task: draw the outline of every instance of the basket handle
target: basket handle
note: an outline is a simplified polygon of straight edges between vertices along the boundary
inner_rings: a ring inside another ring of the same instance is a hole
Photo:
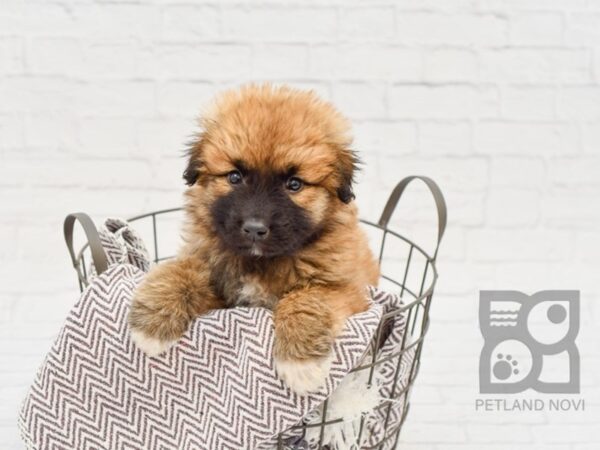
[[[399,201],[409,183],[416,179],[423,181],[433,195],[436,206],[438,218],[438,237],[433,258],[435,261],[440,243],[446,228],[447,220],[447,209],[444,197],[438,185],[430,178],[423,176],[408,176],[400,181],[392,191],[385,206],[378,223],[381,227],[386,228]]]
[[[75,220],[79,221],[85,233],[91,252],[93,262],[98,275],[104,272],[108,267],[108,261],[102,245],[96,228],[90,217],[86,214],[81,212],[67,215],[64,222],[64,235],[66,243],[74,268],[77,269],[77,261],[73,246],[73,235]]]

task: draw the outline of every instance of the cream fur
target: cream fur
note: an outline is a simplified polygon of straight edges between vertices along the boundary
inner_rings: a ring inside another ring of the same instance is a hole
[[[131,337],[136,346],[140,349],[147,355],[151,357],[155,357],[162,353],[166,352],[174,343],[174,341],[162,341],[158,339],[154,338],[148,336],[142,332],[131,328]]]
[[[311,391],[317,390],[323,386],[330,370],[332,357],[330,356],[325,358],[308,360],[283,360],[275,358],[275,367],[278,375],[291,389],[300,395],[303,395]]]

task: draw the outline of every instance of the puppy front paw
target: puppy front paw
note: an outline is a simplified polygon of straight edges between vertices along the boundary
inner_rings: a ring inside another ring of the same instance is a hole
[[[275,368],[278,375],[285,383],[291,389],[299,395],[303,395],[309,392],[318,390],[319,388],[323,387],[330,371],[332,359],[331,354],[325,357],[308,359],[304,360],[282,359],[276,357],[274,360]]]
[[[130,331],[132,340],[136,346],[140,349],[147,355],[151,357],[157,356],[167,351],[176,341],[167,341],[152,337],[146,334],[140,330],[132,329]]]
[[[313,297],[307,289],[287,294],[276,306],[274,313],[275,340],[273,349],[274,359],[274,365],[278,375],[292,390],[299,394],[317,390],[323,386],[329,374],[332,360],[332,348],[334,341],[334,320],[331,311],[322,303],[318,297]]]

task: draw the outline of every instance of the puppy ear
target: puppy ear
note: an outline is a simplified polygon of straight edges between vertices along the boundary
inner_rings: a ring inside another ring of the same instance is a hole
[[[198,179],[200,174],[201,161],[200,157],[201,153],[202,141],[201,136],[199,139],[194,141],[190,143],[186,152],[188,160],[188,164],[183,174],[183,177],[189,187],[190,186],[194,185]]]
[[[338,186],[337,191],[338,198],[344,203],[350,203],[355,197],[353,190],[354,174],[357,169],[360,162],[354,151],[349,150],[345,150],[340,154],[339,169],[340,185]]]
[[[195,184],[199,176],[199,171],[200,163],[195,158],[193,154],[189,158],[188,165],[183,174],[183,178],[186,180],[186,185],[191,186]]]

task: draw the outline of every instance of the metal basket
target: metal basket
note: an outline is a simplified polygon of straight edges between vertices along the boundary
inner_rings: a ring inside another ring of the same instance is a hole
[[[437,271],[435,263],[440,243],[446,227],[447,213],[444,197],[436,183],[428,177],[410,176],[399,182],[392,192],[377,223],[366,220],[361,220],[373,238],[373,233],[377,234],[378,256],[381,267],[381,283],[398,290],[403,300],[403,307],[384,315],[376,331],[368,360],[351,371],[368,371],[368,383],[372,383],[375,370],[378,366],[391,360],[397,359],[390,388],[391,396],[377,407],[386,409],[382,440],[359,447],[364,450],[379,449],[383,450],[396,448],[401,429],[410,407],[409,398],[412,386],[419,370],[423,342],[429,326],[429,311],[437,277]],[[435,201],[438,219],[437,240],[433,253],[428,253],[420,246],[396,232],[388,228],[389,221],[407,185],[416,178],[423,181],[430,191]],[[102,273],[109,266],[96,229],[90,218],[84,212],[68,215],[64,225],[65,238],[72,262],[78,276],[80,291],[88,284],[88,271],[85,258],[92,259],[97,273]],[[406,314],[406,327],[400,348],[392,354],[384,358],[377,358],[377,350],[388,332],[391,321],[399,314]],[[131,217],[128,222],[150,221],[152,233],[153,258],[156,264],[174,255],[161,255],[159,251],[159,239],[157,223],[169,214],[180,212],[182,208],[172,208]],[[318,423],[298,425],[291,430],[304,436],[309,428],[319,427],[318,450],[330,448],[323,444],[326,427],[342,422],[342,417],[328,417],[328,404],[326,399],[322,407],[322,420]],[[85,232],[86,242],[78,252],[74,252],[73,231],[75,221],[79,221]],[[393,402],[398,402],[402,405],[400,422],[391,428],[388,423]],[[290,449],[285,432],[277,437],[277,449]],[[398,383],[400,368],[407,365],[410,371],[404,383]],[[365,427],[365,416],[360,420],[359,443]]]

